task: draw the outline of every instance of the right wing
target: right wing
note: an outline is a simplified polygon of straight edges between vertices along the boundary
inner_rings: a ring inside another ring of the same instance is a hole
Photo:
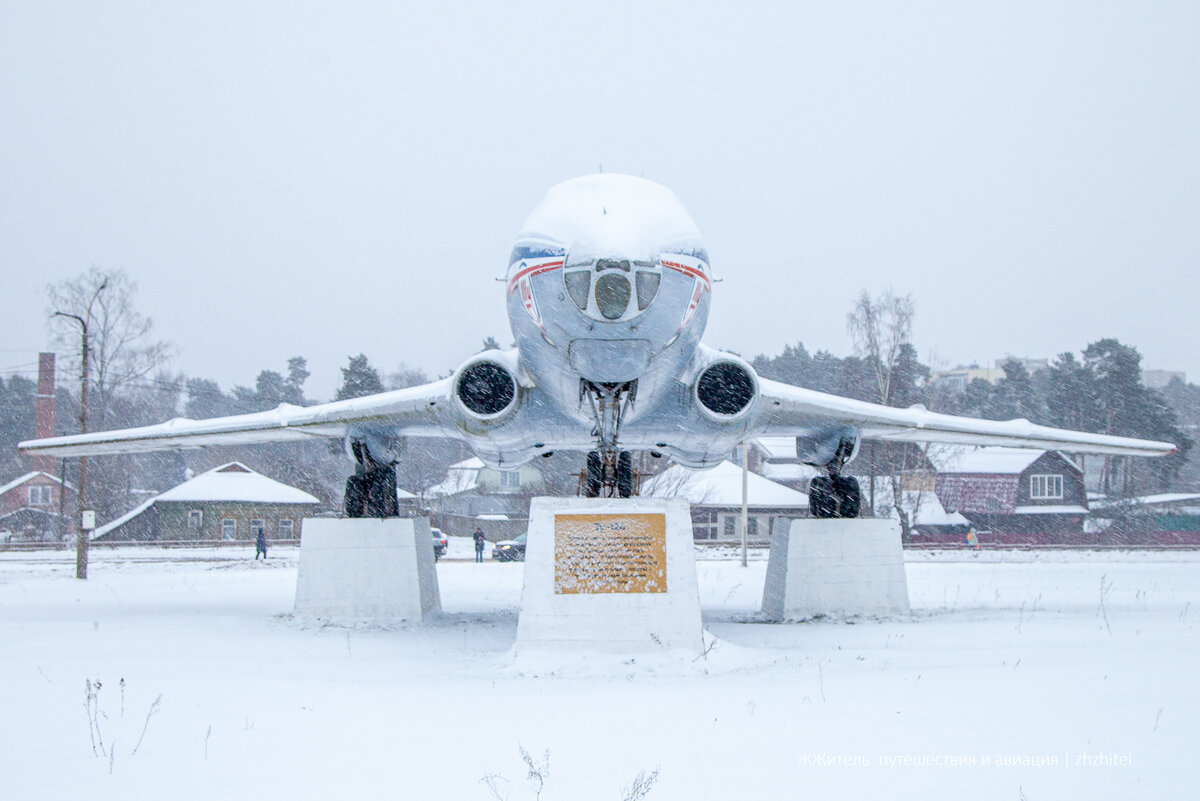
[[[923,407],[895,408],[815,391],[759,378],[764,426],[763,435],[802,435],[822,426],[834,428],[842,426],[858,432],[864,438],[881,440],[1028,447],[1071,452],[1156,457],[1173,453],[1176,447],[1170,443],[1067,430],[1038,425],[1024,419],[996,421],[930,412]]]
[[[406,435],[429,436],[454,436],[452,404],[452,379],[448,378],[425,385],[308,407],[284,404],[270,411],[200,420],[177,418],[158,425],[26,441],[19,444],[20,451],[29,454],[48,454],[59,458],[199,448],[209,446],[304,440],[316,437],[342,437],[352,428],[391,428]]]

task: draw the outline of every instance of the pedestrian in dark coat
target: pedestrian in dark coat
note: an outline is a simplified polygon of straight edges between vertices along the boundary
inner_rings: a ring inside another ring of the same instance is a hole
[[[265,530],[261,530],[257,533],[256,540],[256,551],[255,560],[257,561],[260,554],[265,561],[267,554],[267,547],[265,534]]]
[[[486,540],[484,533],[478,525],[473,535],[475,547],[476,561],[478,563],[482,563]]]

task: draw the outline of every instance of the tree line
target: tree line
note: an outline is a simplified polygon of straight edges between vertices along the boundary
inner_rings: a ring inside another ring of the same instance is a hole
[[[1176,381],[1160,392],[1141,383],[1140,353],[1133,347],[1110,338],[1087,344],[1079,354],[1061,353],[1048,368],[1029,374],[1019,361],[1007,362],[1000,382],[973,381],[959,393],[932,379],[911,341],[912,298],[888,292],[874,298],[864,291],[846,319],[855,344],[854,354],[810,353],[800,341],[776,355],[759,355],[751,362],[761,375],[798,386],[898,407],[919,403],[936,411],[995,419],[1026,418],[1038,423],[1094,432],[1172,441],[1180,445],[1177,455],[1158,460],[1105,459],[1101,482],[1112,495],[1173,485],[1200,487],[1200,469],[1188,459],[1192,442],[1186,433],[1200,427],[1200,387]],[[98,430],[150,425],[179,415],[199,419],[271,410],[280,404],[311,405],[304,388],[310,375],[304,356],[291,357],[283,369],[263,368],[252,386],[235,386],[225,392],[215,380],[167,371],[173,347],[155,338],[151,321],[136,308],[136,286],[123,272],[93,268],[73,280],[48,287],[49,312],[64,311],[88,320],[91,347],[89,429]],[[109,457],[90,461],[92,496],[101,520],[111,520],[148,495],[168,489],[191,475],[233,459],[317,496],[331,509],[338,505],[345,479],[352,469],[339,441],[318,441]],[[23,474],[29,463],[17,454],[16,443],[33,435],[36,382],[24,374],[0,377],[0,482]],[[60,435],[78,432],[80,329],[67,318],[51,315],[54,348],[60,355],[57,394],[57,430]],[[399,485],[420,494],[443,478],[448,465],[471,455],[460,442],[412,438],[398,471]],[[362,354],[349,356],[335,400],[427,383],[428,375],[402,365],[384,375]],[[916,445],[880,445],[864,448],[858,462],[860,473],[895,474],[919,465],[922,457]],[[490,336],[482,348],[499,346]],[[67,460],[68,480],[75,467]]]

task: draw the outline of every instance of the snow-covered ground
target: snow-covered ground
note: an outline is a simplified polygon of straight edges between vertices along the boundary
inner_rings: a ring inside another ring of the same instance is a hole
[[[1196,740],[1200,730],[1200,553],[911,553],[907,568],[914,613],[909,619],[772,625],[756,621],[766,563],[760,550],[744,569],[733,554],[702,550],[698,569],[706,627],[716,640],[706,657],[694,660],[587,656],[564,664],[512,665],[523,565],[472,562],[469,548],[456,541],[438,569],[444,614],[431,625],[334,627],[292,619],[297,551],[277,548],[266,563],[251,561],[252,550],[96,549],[87,583],[74,580],[72,553],[0,553],[0,793],[6,798],[450,798],[493,799],[485,775],[503,798],[534,798],[518,749],[550,759],[542,799],[617,799],[639,771],[661,771],[648,799],[855,797],[1017,799],[1194,798]],[[101,683],[90,713],[86,681]]]

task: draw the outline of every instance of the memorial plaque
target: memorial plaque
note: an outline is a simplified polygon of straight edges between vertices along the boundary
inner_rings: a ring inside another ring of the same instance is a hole
[[[665,515],[660,513],[626,513],[622,514],[556,514],[554,520],[555,566],[555,594],[630,593],[663,593],[667,591],[665,544],[666,522]]]

